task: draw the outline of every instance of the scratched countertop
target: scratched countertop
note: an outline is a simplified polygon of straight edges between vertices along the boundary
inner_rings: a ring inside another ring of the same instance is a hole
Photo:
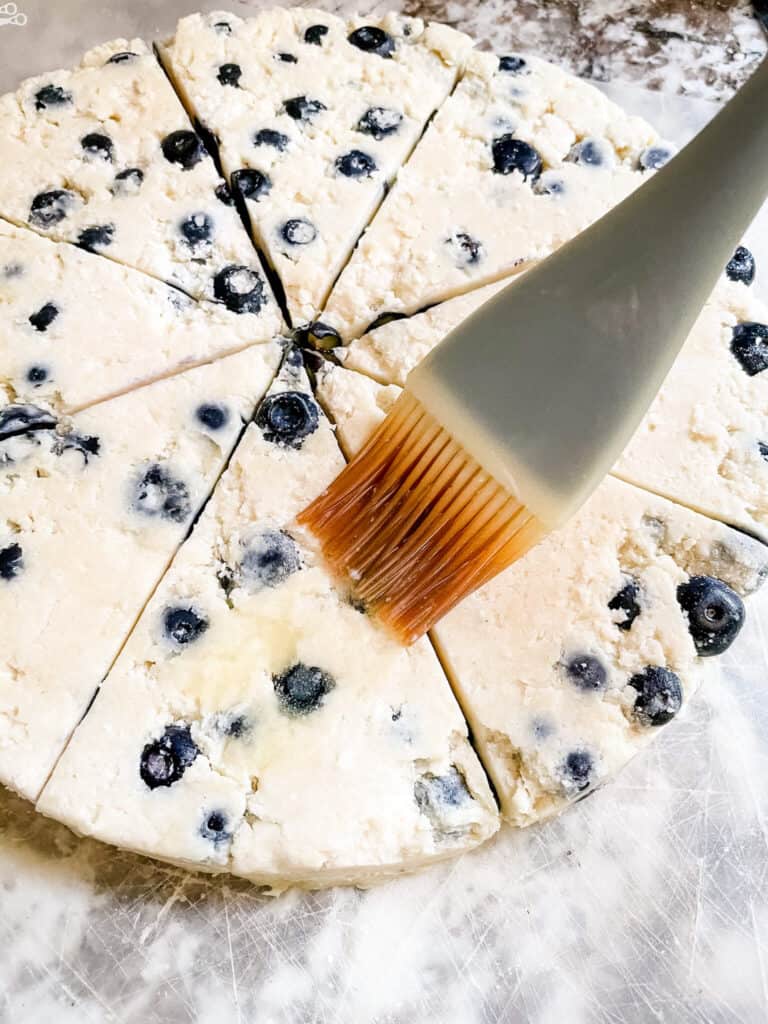
[[[0,1024],[80,1024],[85,1021],[139,1024],[523,1024],[755,1024],[768,1018],[768,653],[767,595],[752,602],[744,631],[684,714],[610,786],[553,822],[522,832],[505,831],[478,853],[366,892],[350,889],[268,898],[241,881],[194,876],[75,836],[0,788]],[[748,3],[646,3],[503,0],[372,4],[324,3],[329,10],[400,8],[456,24],[498,50],[534,51],[597,81],[632,111],[656,119],[668,137],[684,142],[748,74],[765,50],[764,37]],[[119,35],[166,35],[182,12],[223,6],[241,13],[257,4],[158,0],[16,0],[28,19],[25,27],[0,25],[0,90],[11,87],[23,76],[72,61],[89,45]],[[763,268],[756,286],[768,296],[768,216],[750,239]]]

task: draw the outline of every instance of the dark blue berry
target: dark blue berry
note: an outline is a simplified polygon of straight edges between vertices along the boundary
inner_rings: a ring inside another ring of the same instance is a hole
[[[559,772],[566,790],[581,792],[590,786],[594,767],[594,761],[592,756],[587,750],[577,749],[567,754],[559,767]]]
[[[232,27],[230,23],[223,21],[218,22],[214,23],[213,27],[217,34],[226,35],[230,35],[232,32]]]
[[[306,715],[318,709],[323,703],[325,698],[335,685],[333,678],[323,670],[315,666],[308,666],[300,662],[280,674],[272,677],[273,684],[280,708],[285,713],[291,715]]]
[[[200,139],[195,132],[188,130],[179,130],[169,134],[161,143],[162,152],[167,161],[181,166],[185,170],[189,170],[199,163],[206,155],[206,151]]]
[[[139,770],[141,779],[149,789],[168,787],[180,780],[186,770],[193,762],[200,751],[191,736],[190,727],[186,725],[175,724],[167,727],[161,737],[145,745],[141,754]]]
[[[739,595],[721,580],[707,576],[695,576],[677,587],[677,601],[688,617],[689,630],[697,652],[701,657],[720,655],[729,648],[742,628],[745,616],[744,604]]]
[[[597,167],[603,166],[606,161],[606,154],[603,143],[599,140],[595,139],[585,139],[573,147],[568,155],[568,159],[573,162],[582,165]]]
[[[535,180],[540,174],[542,167],[542,159],[538,152],[529,144],[508,133],[493,140],[492,146],[493,168],[495,173],[506,175],[516,172],[522,174],[524,180]]]
[[[735,282],[740,282],[746,285],[751,285],[754,280],[756,267],[754,258],[750,250],[743,246],[738,246],[726,267],[726,274],[729,279]]]
[[[180,223],[179,230],[184,240],[193,248],[200,246],[211,241],[214,233],[214,219],[205,212],[198,212],[192,214]]]
[[[29,322],[36,331],[41,332],[45,332],[58,316],[60,312],[59,308],[54,303],[50,302],[45,304],[37,311],[29,316]]]
[[[275,588],[301,567],[301,557],[298,547],[291,537],[282,531],[267,529],[249,544],[240,562],[240,570],[245,580],[260,587]]]
[[[53,107],[57,107],[67,105],[72,102],[72,94],[60,86],[50,84],[43,87],[35,93],[35,106],[36,110],[41,111]]]
[[[620,612],[623,617],[616,624],[622,631],[629,631],[637,617],[640,615],[641,609],[639,602],[640,588],[638,581],[631,577],[620,590],[608,602],[608,610]]]
[[[369,177],[378,169],[375,160],[369,155],[359,150],[352,150],[350,152],[338,157],[335,162],[336,171],[343,176],[352,178]]]
[[[62,221],[72,209],[75,201],[75,195],[70,191],[62,189],[56,189],[37,194],[31,203],[29,219],[30,224],[39,228],[46,229],[51,227]]]
[[[36,365],[29,368],[26,374],[27,381],[35,387],[38,387],[48,379],[49,371],[43,366]]]
[[[217,73],[218,81],[224,86],[229,86],[239,88],[240,79],[242,75],[242,69],[238,63],[225,63],[220,66]]]
[[[251,724],[248,719],[244,714],[218,715],[217,726],[218,731],[224,735],[236,739],[240,739],[247,735],[251,730]]]
[[[455,263],[461,267],[479,264],[485,253],[484,245],[465,232],[455,232],[445,241],[453,255]]]
[[[320,321],[315,321],[295,330],[295,343],[302,348],[318,351],[328,351],[341,345],[341,337],[338,331],[332,327]]]
[[[74,451],[82,455],[85,465],[89,463],[90,457],[100,455],[101,443],[98,436],[81,434],[71,431],[57,436],[53,448],[54,455],[60,456],[66,451]]]
[[[108,247],[112,242],[114,237],[115,227],[113,224],[91,226],[82,230],[78,236],[76,245],[81,248],[90,252],[96,252],[97,249]]]
[[[647,148],[640,154],[639,161],[639,165],[642,170],[657,170],[662,168],[671,159],[674,154],[673,150],[667,146],[657,144]]]
[[[159,517],[177,523],[183,523],[188,519],[192,511],[189,489],[184,482],[176,478],[162,465],[154,463],[144,471],[134,486],[133,506],[136,511],[146,516]]]
[[[389,323],[407,318],[405,313],[385,311],[378,315],[367,327],[365,333],[371,332]]]
[[[768,325],[756,322],[742,322],[733,327],[730,349],[744,371],[750,376],[754,376],[768,369]]]
[[[281,132],[274,129],[264,128],[255,133],[253,140],[255,146],[268,146],[282,152],[287,148],[289,141],[288,136]]]
[[[224,812],[216,810],[207,814],[204,819],[200,829],[200,833],[203,838],[215,844],[219,844],[228,842],[232,839],[232,834],[227,815]]]
[[[499,71],[512,74],[518,74],[525,70],[527,66],[527,62],[522,57],[515,55],[507,55],[499,58]]]
[[[414,797],[420,811],[434,821],[438,821],[444,816],[444,808],[461,806],[471,798],[464,776],[453,764],[446,773],[442,775],[427,773],[418,778],[414,785]]]
[[[768,462],[768,443],[761,441],[757,442],[759,452],[761,456],[764,460]]]
[[[194,609],[190,607],[180,607],[166,608],[163,617],[163,630],[166,637],[177,647],[185,647],[197,640],[205,633],[209,626],[208,620]]]
[[[137,54],[131,51],[122,51],[114,54],[106,61],[106,65],[122,64],[131,62],[137,58]]]
[[[586,691],[599,691],[605,688],[607,681],[607,673],[605,668],[598,658],[592,655],[584,653],[578,653],[568,658],[564,663],[564,667],[569,680],[580,689]]]
[[[24,568],[22,547],[17,543],[13,543],[0,549],[0,580],[9,581],[18,576]]]
[[[81,146],[86,156],[101,159],[107,161],[111,161],[113,157],[113,144],[111,139],[103,133],[94,132],[87,134],[80,139]]]
[[[196,409],[196,417],[200,423],[210,430],[217,431],[223,428],[229,421],[230,417],[229,410],[223,405],[210,403],[201,405]]]
[[[296,64],[298,60],[296,56],[290,53],[284,52],[278,52],[275,56],[280,62]]]
[[[378,140],[393,134],[398,131],[403,121],[403,113],[393,109],[378,106],[369,108],[358,121],[357,130]]]
[[[363,51],[374,54],[384,58],[390,58],[395,49],[395,41],[390,35],[380,28],[373,26],[362,26],[351,33],[348,37],[348,42]]]
[[[5,438],[32,430],[47,430],[55,427],[56,421],[50,412],[33,405],[12,404],[0,409],[0,438]]]
[[[262,430],[266,440],[275,443],[300,448],[305,438],[317,429],[319,421],[318,407],[312,398],[300,391],[294,391],[271,395],[262,402],[256,417],[256,423]]]
[[[231,176],[232,187],[235,192],[245,198],[257,201],[264,195],[268,194],[272,187],[272,182],[266,174],[258,170],[247,168],[234,171]]]
[[[564,194],[566,190],[564,181],[559,175],[551,171],[543,173],[533,184],[533,190],[537,195],[558,196]]]
[[[629,686],[638,692],[634,702],[633,715],[641,724],[648,726],[659,726],[668,722],[675,716],[682,706],[683,693],[681,683],[677,675],[665,668],[656,666],[649,666],[629,680]]]
[[[327,26],[323,24],[315,24],[307,28],[304,33],[304,42],[313,45],[321,46],[324,37],[328,34],[329,30]]]
[[[215,188],[215,194],[217,199],[226,206],[233,206],[233,197],[229,186],[226,182],[222,182]]]
[[[140,168],[131,167],[118,172],[115,177],[111,190],[115,196],[135,194],[140,188],[144,179],[144,173]]]
[[[311,121],[315,115],[328,109],[320,100],[308,99],[306,96],[302,95],[288,99],[284,102],[283,106],[284,112],[293,119],[299,121]]]
[[[229,310],[240,314],[251,313],[255,314],[259,313],[267,301],[263,277],[256,271],[241,265],[230,265],[218,272],[214,278],[213,289],[215,298],[223,303]]]
[[[282,227],[280,233],[283,239],[291,245],[306,245],[311,243],[317,238],[317,230],[311,222],[303,218],[294,218],[287,221]]]

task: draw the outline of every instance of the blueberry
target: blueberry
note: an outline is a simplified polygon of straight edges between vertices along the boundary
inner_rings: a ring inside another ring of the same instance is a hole
[[[351,33],[348,37],[348,42],[365,52],[372,53],[384,58],[390,58],[395,49],[395,41],[390,35],[380,28],[373,26],[362,26]]]
[[[244,714],[222,714],[217,717],[216,725],[219,732],[226,736],[236,739],[240,739],[247,735],[251,730],[251,724],[248,719]]]
[[[195,414],[198,421],[209,430],[217,431],[223,428],[229,422],[230,416],[229,411],[224,405],[208,403],[200,405],[197,409]]]
[[[144,173],[140,168],[131,167],[118,172],[115,177],[111,190],[113,195],[117,196],[132,195],[138,192],[144,180]]]
[[[450,250],[457,266],[462,267],[476,265],[481,261],[485,254],[483,245],[467,233],[459,231],[454,233],[445,241]]]
[[[350,178],[370,177],[378,169],[375,160],[369,155],[356,149],[336,158],[335,165],[337,173]]]
[[[53,107],[57,107],[71,104],[72,100],[72,94],[60,86],[50,84],[43,87],[35,93],[35,106],[36,110],[41,111]]]
[[[608,602],[608,608],[612,611],[620,612],[622,616],[616,623],[619,629],[626,631],[630,630],[636,618],[640,615],[641,609],[639,602],[640,588],[638,581],[630,577],[625,584]]]
[[[83,229],[78,236],[76,245],[81,248],[90,252],[94,252],[98,249],[107,247],[112,243],[116,226],[112,224],[96,225]]]
[[[533,183],[533,192],[538,195],[556,196],[563,195],[566,190],[564,180],[555,171],[546,171]]]
[[[568,753],[559,767],[559,773],[563,781],[564,786],[567,792],[580,792],[588,788],[591,783],[594,766],[593,756],[585,749],[577,749]]]
[[[0,580],[9,581],[18,576],[24,568],[23,554],[21,546],[17,543],[13,543],[0,549]]]
[[[206,156],[206,151],[201,141],[194,131],[186,130],[179,130],[171,133],[161,143],[162,152],[167,161],[179,165],[185,170],[189,170],[199,163]]]
[[[602,141],[597,139],[587,138],[573,146],[567,157],[568,160],[575,163],[592,167],[602,167],[607,161],[607,153],[604,145]]]
[[[231,176],[232,189],[245,198],[257,201],[264,195],[268,194],[272,187],[272,182],[266,174],[258,170],[247,168],[234,171]]]
[[[29,322],[36,331],[41,332],[45,332],[54,321],[60,313],[60,309],[52,302],[48,302],[28,318]]]
[[[56,421],[50,412],[33,405],[12,404],[0,409],[0,438],[5,438],[32,430],[47,430],[55,427]]]
[[[280,233],[283,239],[291,245],[306,245],[311,243],[317,238],[317,230],[311,222],[303,218],[294,218],[287,221],[282,227]]]
[[[522,57],[515,55],[507,55],[499,58],[499,71],[512,74],[518,74],[525,70],[527,66],[527,62]]]
[[[328,673],[315,666],[308,666],[299,662],[280,674],[272,677],[273,684],[280,708],[284,713],[297,716],[308,714],[316,710],[324,703],[324,699],[335,686],[335,681]]]
[[[217,74],[218,81],[224,86],[229,86],[239,88],[240,79],[242,75],[242,69],[238,63],[224,63],[219,68]]]
[[[398,131],[403,121],[403,114],[394,109],[377,106],[368,109],[357,123],[357,131],[369,135],[378,140],[393,134]]]
[[[186,770],[193,762],[200,751],[191,736],[190,726],[175,724],[167,727],[161,737],[145,745],[142,751],[139,770],[141,779],[149,789],[168,787],[180,780]]]
[[[327,26],[323,24],[315,24],[307,28],[304,33],[304,42],[313,45],[321,46],[323,38],[328,34],[329,30]]]
[[[542,168],[542,160],[538,152],[529,144],[508,133],[493,140],[492,149],[494,172],[504,175],[517,171],[523,176],[524,180],[530,179],[535,180],[539,175]]]
[[[271,395],[263,401],[254,420],[262,430],[267,441],[278,444],[288,445],[295,448],[301,448],[304,439],[317,429],[319,421],[318,407],[312,398],[300,391],[294,391]]]
[[[136,511],[144,515],[153,517],[157,516],[175,523],[183,523],[188,519],[192,511],[189,489],[184,482],[172,476],[168,469],[157,463],[153,463],[143,472],[134,487],[133,506]]]
[[[284,52],[280,52],[275,54],[275,58],[280,62],[296,64],[298,60],[296,56],[290,53]]]
[[[367,327],[364,333],[368,333],[388,324],[406,318],[406,314],[399,312],[386,311],[379,314]]]
[[[605,667],[597,657],[584,653],[579,653],[570,657],[563,666],[570,681],[581,690],[588,691],[600,691],[606,688],[607,680],[607,673]]]
[[[765,342],[768,338],[768,325],[756,322],[742,322],[733,327],[730,349],[744,371],[750,376],[755,376],[768,368],[768,346]]]
[[[240,570],[246,581],[265,587],[272,588],[276,587],[301,568],[301,556],[297,546],[291,537],[282,531],[267,529],[249,544],[240,562]]]
[[[288,136],[281,132],[274,129],[265,128],[257,131],[253,139],[254,146],[268,146],[282,152],[287,148],[289,141]]]
[[[751,285],[754,279],[756,266],[754,258],[751,252],[745,246],[738,246],[726,267],[726,275],[731,281],[740,282],[746,285]]]
[[[75,193],[62,189],[56,189],[40,193],[35,196],[31,204],[29,218],[30,225],[40,228],[47,229],[61,222],[72,210],[75,200]]]
[[[744,605],[739,595],[721,580],[707,576],[695,576],[677,587],[677,600],[688,618],[689,628],[697,653],[703,657],[719,655],[728,649],[742,628],[745,616]]]
[[[215,188],[215,196],[224,206],[233,206],[233,197],[229,186],[226,182],[222,182]]]
[[[459,807],[471,798],[464,776],[455,766],[451,765],[448,771],[443,775],[437,775],[430,773],[426,773],[418,778],[414,785],[414,797],[419,810],[433,821],[441,819],[444,807]]]
[[[137,54],[131,51],[122,51],[114,54],[106,61],[105,65],[130,63],[137,58]]]
[[[311,121],[315,115],[328,109],[320,100],[308,99],[306,96],[302,95],[288,99],[284,102],[283,106],[284,112],[293,119],[299,121]]]
[[[203,838],[211,842],[215,845],[231,841],[232,834],[228,819],[225,813],[221,811],[212,811],[206,815],[200,828],[200,833]]]
[[[26,376],[26,380],[35,387],[38,387],[48,379],[49,372],[44,366],[34,365],[28,369]]]
[[[761,456],[764,460],[768,462],[768,443],[762,441],[758,441],[757,444],[759,452]]]
[[[214,222],[212,217],[202,211],[192,214],[180,223],[179,230],[184,240],[193,248],[211,242],[214,232]]]
[[[683,696],[681,683],[677,675],[665,668],[656,666],[648,666],[644,671],[633,676],[629,681],[629,686],[638,691],[634,702],[633,715],[643,726],[659,726],[671,720],[681,708]]]
[[[101,443],[98,436],[81,434],[71,431],[57,437],[53,447],[53,452],[56,456],[60,456],[66,451],[72,450],[82,455],[85,464],[88,464],[91,456],[96,456],[100,455]]]
[[[84,153],[88,157],[101,159],[107,161],[113,160],[113,142],[106,134],[95,132],[87,134],[81,138],[80,143]]]
[[[341,345],[341,337],[338,331],[321,321],[315,321],[298,329],[295,333],[295,343],[303,348],[318,351],[328,351]]]
[[[217,34],[228,35],[232,34],[232,27],[230,23],[223,21],[218,22],[214,23],[213,27]]]
[[[663,167],[674,155],[674,151],[671,147],[660,144],[656,144],[646,148],[640,155],[639,160],[639,165],[642,170],[657,170]]]
[[[229,265],[217,273],[213,282],[214,297],[223,303],[229,310],[240,314],[249,313],[258,314],[267,301],[263,279],[257,271],[241,265]]]
[[[166,637],[176,647],[185,647],[197,640],[205,633],[209,626],[208,620],[202,615],[190,607],[177,607],[167,608],[163,614],[163,630]]]

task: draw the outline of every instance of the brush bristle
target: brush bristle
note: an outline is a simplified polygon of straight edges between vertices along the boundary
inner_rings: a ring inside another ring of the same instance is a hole
[[[545,531],[537,519],[478,465],[408,391],[404,392],[365,446],[336,479],[298,518],[316,535],[334,572],[349,579],[354,595],[403,642],[410,645],[461,600],[515,561],[539,540]]]

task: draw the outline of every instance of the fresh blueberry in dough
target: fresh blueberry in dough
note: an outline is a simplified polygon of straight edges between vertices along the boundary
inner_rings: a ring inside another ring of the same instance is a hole
[[[111,189],[113,195],[120,196],[135,195],[140,189],[144,179],[144,173],[140,168],[131,167],[118,172],[115,176],[114,182]]]
[[[363,51],[377,55],[383,58],[390,58],[395,49],[395,41],[390,35],[380,28],[373,26],[362,26],[351,33],[348,37],[348,42]]]
[[[150,790],[160,787],[169,787],[181,779],[186,769],[193,763],[199,752],[198,747],[192,739],[189,726],[176,724],[167,727],[161,737],[145,745],[141,754],[139,770],[141,779]]]
[[[384,311],[376,316],[376,317],[367,327],[364,333],[368,333],[377,329],[389,323],[406,318],[406,314],[398,312]]]
[[[213,282],[214,298],[224,303],[229,310],[238,313],[259,313],[267,301],[264,289],[264,280],[257,271],[241,265],[229,265],[217,273]]]
[[[304,33],[304,42],[313,45],[321,46],[324,37],[328,34],[329,30],[327,26],[323,24],[315,24],[307,28]]]
[[[147,467],[135,484],[132,504],[135,510],[144,515],[153,517],[157,516],[175,523],[183,523],[188,519],[192,511],[189,489],[185,483],[172,475],[167,468],[155,462]]]
[[[229,86],[239,88],[240,79],[242,75],[242,69],[238,63],[224,63],[219,68],[217,74],[218,81],[224,86]]]
[[[224,406],[220,404],[207,403],[199,406],[196,411],[196,417],[199,422],[208,429],[212,431],[217,431],[223,428],[229,421],[230,417],[229,410]]]
[[[758,441],[757,444],[758,450],[761,457],[764,461],[768,462],[768,442]]]
[[[249,199],[257,201],[264,195],[268,194],[272,187],[272,182],[266,174],[258,170],[245,168],[233,172],[231,176],[232,188],[243,197]]]
[[[115,227],[112,223],[104,225],[96,225],[88,227],[82,230],[78,236],[76,244],[81,248],[90,252],[96,252],[98,249],[108,247],[112,242],[114,237]]]
[[[27,370],[26,375],[26,380],[35,387],[38,387],[48,379],[49,373],[46,367],[38,365],[34,365]]]
[[[284,63],[288,63],[295,64],[299,62],[296,56],[290,53],[286,52],[280,52],[275,55],[277,60]]]
[[[213,27],[217,34],[226,35],[230,35],[232,32],[232,28],[231,24],[225,21],[219,21],[214,23]]]
[[[232,206],[234,200],[229,185],[225,182],[221,182],[215,189],[215,196],[224,206]]]
[[[748,248],[742,246],[738,246],[726,267],[726,275],[732,281],[742,283],[746,285],[751,285],[754,280],[756,267],[754,257]]]
[[[214,222],[211,216],[203,212],[198,212],[191,215],[180,223],[180,232],[184,240],[190,247],[195,248],[211,242],[214,232]]]
[[[294,391],[271,395],[263,401],[258,411],[255,421],[262,431],[266,440],[270,442],[298,448],[302,446],[303,440],[317,429],[319,421],[318,407],[312,398],[302,392]]]
[[[414,785],[414,797],[420,811],[429,817],[433,823],[439,823],[446,807],[458,807],[471,798],[464,776],[453,764],[444,775],[426,773],[417,779]]]
[[[209,627],[209,621],[193,608],[180,606],[166,609],[163,615],[163,631],[166,638],[175,646],[180,648],[185,647],[199,639]]]
[[[534,193],[538,195],[555,196],[559,196],[564,194],[566,190],[564,181],[560,175],[554,171],[547,171],[542,174],[534,183],[532,187]]]
[[[5,438],[31,430],[47,430],[55,427],[56,421],[50,412],[33,405],[12,404],[0,409],[0,438]]]
[[[285,113],[293,119],[298,121],[307,122],[311,121],[318,113],[327,110],[327,106],[318,100],[310,99],[302,95],[288,99],[284,102],[283,107]]]
[[[515,74],[519,74],[526,69],[527,63],[524,58],[516,55],[506,55],[499,58],[499,71],[504,73]]]
[[[68,105],[72,103],[72,94],[64,89],[60,86],[50,84],[43,87],[35,93],[35,110],[42,111],[50,108]]]
[[[297,246],[310,244],[317,238],[317,230],[311,222],[303,218],[292,218],[286,222],[282,227],[280,233],[283,239],[291,245]]]
[[[657,170],[662,168],[674,155],[674,151],[671,147],[661,144],[657,144],[646,148],[640,155],[639,160],[639,165],[642,170]]]
[[[105,62],[105,66],[110,65],[129,63],[137,58],[137,54],[131,51],[122,51],[114,54]]]
[[[55,189],[37,194],[31,203],[29,221],[32,226],[44,229],[49,228],[61,222],[73,209],[75,202],[75,196],[73,192],[63,189]]]
[[[258,130],[255,134],[253,140],[255,146],[268,146],[273,148],[280,152],[286,151],[289,141],[288,136],[278,130],[266,128]]]
[[[22,547],[17,543],[13,543],[0,549],[0,580],[9,581],[18,576],[24,568]]]
[[[67,451],[75,451],[83,457],[84,463],[88,464],[91,456],[99,456],[101,448],[101,443],[98,436],[81,434],[72,431],[57,436],[53,446],[53,451],[56,456],[61,456]]]
[[[267,529],[249,543],[241,559],[240,568],[243,579],[248,583],[261,587],[275,588],[301,567],[301,557],[298,547],[291,537],[282,531]]]
[[[567,159],[572,162],[589,167],[601,167],[611,162],[611,156],[605,143],[601,140],[593,138],[587,138],[576,144],[569,153]]]
[[[107,135],[97,132],[93,132],[87,134],[80,139],[81,147],[86,157],[99,159],[109,161],[113,160],[113,144],[111,139]]]
[[[477,265],[481,261],[485,254],[483,245],[466,232],[459,231],[454,233],[445,241],[457,266],[461,267]]]
[[[689,630],[698,654],[703,657],[719,655],[729,648],[742,628],[745,616],[744,604],[740,596],[724,582],[716,578],[707,576],[695,576],[677,587],[677,601],[688,617]]]
[[[733,327],[730,347],[731,351],[745,372],[750,376],[754,376],[768,369],[768,325],[756,322],[742,322]]]
[[[44,333],[47,329],[55,320],[60,312],[59,308],[52,302],[48,302],[28,318],[31,325],[38,332]]]
[[[357,130],[374,138],[380,140],[397,132],[403,121],[403,114],[396,110],[379,106],[368,108],[357,123]]]
[[[295,330],[295,344],[302,348],[318,351],[328,351],[341,345],[341,336],[336,329],[320,321],[315,321]]]
[[[581,792],[591,785],[594,766],[594,759],[588,751],[583,749],[577,749],[568,753],[558,768],[565,789],[567,793]]]
[[[369,155],[359,150],[355,149],[337,158],[335,162],[336,171],[343,176],[351,178],[371,177],[377,169],[376,161]]]
[[[516,172],[520,173],[526,181],[530,179],[535,180],[540,174],[542,167],[542,161],[541,157],[534,147],[520,139],[515,138],[512,134],[507,133],[493,140],[492,146],[493,168],[495,173],[506,175]]]
[[[629,686],[638,692],[634,700],[633,717],[642,725],[655,727],[667,723],[677,714],[682,705],[683,694],[681,682],[677,675],[664,667],[648,666],[644,671],[633,676],[629,681]]]
[[[631,577],[626,582],[608,602],[608,608],[620,614],[615,621],[620,630],[629,631],[637,617],[640,615],[641,609],[639,602],[640,588],[638,581]]]
[[[200,833],[203,838],[215,844],[219,844],[228,842],[232,839],[232,834],[227,815],[224,812],[216,810],[206,814],[200,829]]]
[[[570,681],[581,690],[588,691],[600,691],[606,688],[607,680],[607,673],[605,667],[597,657],[584,653],[578,653],[569,657],[564,663],[565,671]]]
[[[325,698],[335,686],[335,681],[328,673],[315,666],[309,666],[299,662],[280,674],[272,677],[273,684],[280,708],[286,714],[297,716],[308,714],[318,709],[324,702]]]
[[[190,170],[205,157],[206,151],[201,141],[195,132],[188,130],[179,130],[169,134],[161,143],[162,152],[167,161],[180,166],[185,170]]]

